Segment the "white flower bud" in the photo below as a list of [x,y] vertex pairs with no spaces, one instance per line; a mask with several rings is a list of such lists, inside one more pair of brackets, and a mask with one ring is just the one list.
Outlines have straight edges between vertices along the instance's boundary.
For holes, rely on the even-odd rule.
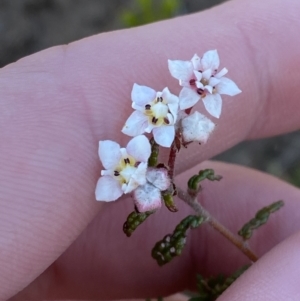
[[182,131],[184,142],[189,142],[196,141],[202,143],[206,143],[210,135],[214,129],[215,128],[215,124],[209,119],[205,116],[196,111],[192,114],[182,119],[181,123],[182,125]]
[[170,178],[169,178],[167,169],[163,168],[149,168],[147,172],[146,177],[149,182],[160,190],[163,191],[169,188],[170,184]]
[[154,210],[160,208],[161,206],[162,199],[161,195],[161,191],[156,187],[149,183],[146,183],[145,185],[137,187],[138,188],[133,191],[133,197],[135,201],[135,203],[139,212],[144,212]]

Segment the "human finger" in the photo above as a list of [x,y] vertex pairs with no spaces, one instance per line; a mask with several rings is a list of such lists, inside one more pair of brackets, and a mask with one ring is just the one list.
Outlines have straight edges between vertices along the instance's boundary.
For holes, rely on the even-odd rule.
[[265,255],[239,279],[219,298],[220,301],[224,301],[228,300],[233,301],[242,300],[246,301],[255,300],[259,301],[288,300],[295,301],[300,299],[299,282],[298,282],[300,270],[299,257],[298,251],[300,246],[300,233],[298,232],[281,243]]
[[[111,299],[152,297],[163,296],[186,289],[195,289],[196,273],[206,276],[216,275],[220,273],[230,274],[243,265],[249,263],[249,259],[208,225],[204,225],[188,234],[187,246],[180,257],[176,258],[166,266],[159,267],[151,257],[151,250],[155,243],[173,230],[180,220],[194,212],[179,200],[175,201],[180,211],[175,214],[163,209],[151,216],[133,233],[132,237],[127,238],[122,231],[122,225],[132,208],[131,199],[123,200],[105,208],[67,251],[42,275],[19,295],[15,300],[56,299],[64,298]],[[281,198],[286,202],[285,207],[271,217],[267,224],[256,231],[250,241],[250,246],[256,254],[260,257],[281,241],[299,230],[300,226],[299,199],[300,193],[298,189],[275,178],[247,168],[216,162],[207,162],[194,168],[191,172],[196,172],[200,169],[210,167],[223,176],[222,182],[204,183],[204,188],[200,198],[201,203],[219,220],[235,234],[244,223],[252,218],[257,210]],[[186,173],[176,179],[176,183],[185,183],[191,173]]]
[[[196,50],[199,54],[210,48],[218,48],[222,59],[231,71],[231,76],[244,92],[224,106],[224,115],[209,143],[201,148],[190,146],[184,158],[179,158],[178,171],[182,171],[248,137],[259,137],[296,129],[299,125],[297,114],[299,103],[297,97],[299,70],[296,63],[299,51],[297,40],[299,19],[296,13],[299,5],[292,0],[284,2],[234,1],[203,13],[135,29],[92,37],[67,46],[57,47],[26,58],[1,70],[0,81],[1,116],[0,121],[1,153],[0,161],[1,167],[1,227],[3,251],[0,256],[0,297],[5,299],[29,283],[56,259],[81,232],[97,213],[101,206],[94,202],[94,188],[100,168],[96,154],[97,140],[112,139],[124,144],[127,138],[121,136],[120,129],[131,112],[129,96],[132,85],[135,81],[161,90],[167,84],[174,92],[179,91],[176,81],[171,79],[166,67],[166,59],[189,59]],[[267,34],[269,43],[263,43]],[[256,70],[269,70],[262,73]]]

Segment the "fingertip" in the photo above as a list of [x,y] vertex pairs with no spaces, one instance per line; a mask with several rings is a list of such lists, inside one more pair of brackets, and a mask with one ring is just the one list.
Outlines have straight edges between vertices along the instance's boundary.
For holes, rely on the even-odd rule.
[[240,301],[241,299],[244,301],[250,301],[254,300],[259,301],[289,300],[294,301],[298,301],[300,297],[299,283],[300,265],[299,257],[300,239],[300,233],[298,232],[281,243],[267,253],[241,276],[218,300],[223,301]]

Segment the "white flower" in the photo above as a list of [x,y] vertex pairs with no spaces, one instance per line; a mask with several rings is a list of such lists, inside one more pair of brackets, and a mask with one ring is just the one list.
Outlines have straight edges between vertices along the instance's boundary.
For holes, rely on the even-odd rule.
[[148,160],[151,153],[151,147],[147,138],[143,135],[140,135],[130,140],[126,147],[127,148],[121,148],[119,144],[113,141],[107,140],[99,142],[99,156],[105,170],[101,171],[102,178],[101,176],[97,183],[95,194],[98,201],[105,201],[107,202],[116,200],[124,193],[128,193],[137,188],[137,187],[146,183],[146,176]]
[[209,119],[205,116],[196,111],[193,114],[189,115],[181,120],[182,132],[184,142],[191,142],[196,141],[202,143],[206,143],[210,135],[214,129],[215,128],[215,124]]
[[132,106],[136,111],[133,112],[127,120],[122,130],[123,133],[130,136],[134,136],[139,135],[145,132],[149,133],[153,131],[153,136],[157,144],[166,147],[170,147],[175,137],[175,131],[174,127],[177,117],[179,102],[178,97],[170,93],[169,88],[164,88],[162,92],[158,92],[148,87],[135,84],[134,83],[131,95],[132,101]]
[[201,98],[207,111],[214,117],[219,118],[221,113],[222,105],[222,99],[220,94],[225,94],[233,96],[241,92],[241,91],[233,81],[223,76],[229,71],[225,68],[218,72],[219,64],[219,57],[216,49],[206,52],[201,59],[196,53],[190,61],[168,60],[169,71],[173,77],[179,80],[179,83],[183,88],[180,93],[179,97],[180,103],[180,109],[183,110],[193,107]]
[[149,168],[146,175],[147,180],[146,184],[139,187],[133,191],[133,197],[135,201],[136,206],[139,212],[143,212],[150,211],[160,208],[162,203],[162,199],[161,192],[169,188],[171,182],[166,169],[164,168]]

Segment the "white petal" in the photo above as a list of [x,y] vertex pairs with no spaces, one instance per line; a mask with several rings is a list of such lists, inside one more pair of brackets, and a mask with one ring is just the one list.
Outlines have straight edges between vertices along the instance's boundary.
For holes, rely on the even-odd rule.
[[101,170],[101,176],[114,176],[114,169],[110,169],[108,170]]
[[148,167],[148,162],[143,162],[139,164],[136,171],[132,176],[139,185],[144,185],[146,182],[146,174]]
[[212,94],[213,88],[209,85],[207,85],[203,88],[210,93],[211,94]]
[[163,191],[169,188],[169,187],[171,183],[170,178],[169,178],[167,169],[163,168],[149,168],[146,175],[147,180],[156,187]]
[[148,117],[141,112],[139,111],[134,111],[127,120],[125,124],[122,129],[122,132],[127,135],[130,136],[136,136],[141,134],[145,132],[145,130],[148,125]]
[[146,133],[151,133],[151,131],[154,130],[152,129],[156,127],[151,123],[148,123],[148,125],[145,130]]
[[215,128],[215,124],[209,119],[205,116],[196,111],[182,120],[182,132],[184,141],[187,142],[197,141],[201,143],[206,143],[210,135],[214,129]]
[[204,89],[204,86],[201,82],[197,81],[195,83],[197,88]]
[[202,77],[202,72],[201,72],[194,70],[194,74],[197,80],[197,81],[201,81]]
[[173,125],[169,125],[171,126],[162,126],[154,128],[152,132],[153,132],[153,136],[156,143],[164,147],[170,147],[173,141],[174,141],[175,133],[175,129]]
[[122,189],[124,193],[125,194],[129,193],[136,189],[138,187],[139,187],[138,183],[132,179],[131,178],[128,184],[123,184]]
[[179,98],[175,95],[171,93],[167,87],[163,89],[162,94],[163,99],[165,99],[168,105],[169,104],[174,104],[179,103]]
[[211,77],[209,80],[209,85],[213,87],[217,85],[219,82],[220,84],[220,79],[219,79],[215,77]]
[[128,184],[124,190],[123,190],[125,194],[126,194],[132,191],[138,187],[145,184],[146,183],[146,179],[147,163],[140,163],[134,174],[132,174]]
[[131,94],[132,101],[136,103],[137,105],[145,107],[144,106],[147,104],[151,102],[155,99],[156,95],[156,91],[151,88],[146,86],[142,86],[137,84],[134,84],[133,87]]
[[168,113],[167,116],[168,121],[169,119],[169,124],[172,125],[176,122],[176,120],[171,113]]
[[220,79],[220,83],[216,86],[216,88],[219,94],[224,94],[232,96],[236,95],[242,92],[235,83],[231,80],[225,77],[223,77]]
[[183,87],[190,87],[191,86],[190,83],[190,79],[188,80],[179,80],[179,85]]
[[123,193],[121,186],[119,182],[113,178],[109,176],[102,176],[104,177],[100,177],[97,183],[96,189],[95,193],[97,202],[98,201],[103,201],[108,202],[117,200]]
[[201,60],[201,63],[203,70],[206,70],[210,68],[213,71],[218,69],[220,63],[219,58],[217,51],[218,50],[211,50],[204,53],[204,54]]
[[220,78],[224,76],[224,75],[228,73],[228,69],[226,68],[224,68],[214,76],[217,78]]
[[193,76],[193,66],[192,62],[188,61],[174,60],[168,60],[168,67],[170,72],[173,77],[179,80],[189,81]]
[[176,122],[178,111],[179,107],[179,103],[171,103],[173,104],[168,104],[168,107],[173,117],[173,122]]
[[151,147],[148,139],[143,135],[139,135],[129,141],[126,148],[128,154],[140,162],[147,162],[150,156],[151,152]]
[[222,105],[222,100],[220,95],[218,94],[208,94],[203,98],[202,98],[204,105],[207,111],[213,116],[217,118],[219,118],[221,113]]
[[194,54],[193,59],[192,57],[191,61],[195,70],[200,70],[201,66],[201,62],[200,57],[196,54]]
[[157,209],[161,207],[162,198],[161,197],[161,193],[159,189],[149,183],[144,184],[146,185],[140,186],[133,192],[133,197],[135,201],[135,203],[139,212],[143,212],[150,211]]
[[134,102],[132,102],[132,107],[134,110],[138,110],[139,111],[144,112],[145,108],[145,106],[142,106],[138,105]]
[[104,168],[107,169],[111,169],[115,168],[118,164],[121,158],[120,145],[117,143],[113,141],[107,140],[103,140],[105,141],[99,141],[99,145],[98,154]]
[[181,91],[179,95],[179,105],[181,110],[184,110],[194,106],[199,100],[200,99],[200,95],[196,94],[198,93],[192,89],[185,87],[181,90]]
[[202,74],[202,77],[207,80],[209,80],[212,75],[212,69],[208,68],[210,69],[205,70]]

